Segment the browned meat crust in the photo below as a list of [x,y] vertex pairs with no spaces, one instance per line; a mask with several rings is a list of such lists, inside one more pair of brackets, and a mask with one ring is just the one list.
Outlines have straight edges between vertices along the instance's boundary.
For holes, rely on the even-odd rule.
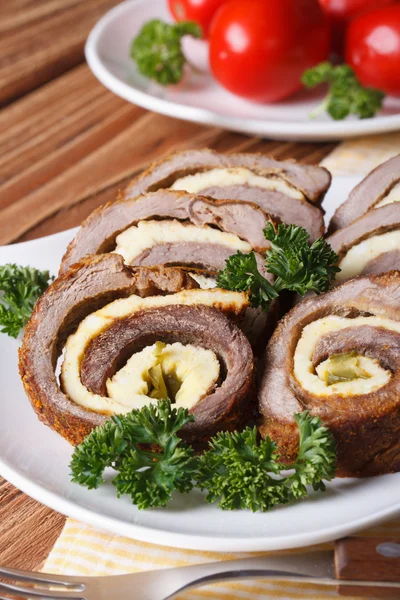
[[[88,257],[72,267],[62,276],[55,280],[38,302],[26,329],[19,355],[20,374],[28,397],[39,419],[74,444],[80,443],[91,430],[105,421],[105,416],[86,409],[74,403],[61,390],[55,374],[56,364],[66,338],[73,332],[84,317],[117,298],[135,294],[145,297],[149,295],[176,293],[181,290],[200,287],[187,272],[175,268],[133,269],[125,266],[120,255],[108,254]],[[222,360],[226,360],[228,368],[235,370],[232,361],[237,361],[239,348],[244,361],[240,363],[248,384],[247,393],[251,386],[253,364],[251,350],[245,336],[223,315],[216,310],[212,317],[213,324],[230,332],[229,345],[235,338],[236,344],[231,355],[221,352]],[[243,408],[244,393],[239,385],[232,392],[232,398],[227,394],[226,401],[230,407],[225,415],[228,428]],[[232,316],[237,315],[237,307],[226,305],[226,312]],[[247,387],[243,380],[243,390]]]
[[171,186],[177,179],[187,175],[216,168],[223,168],[240,167],[247,168],[262,176],[275,175],[302,192],[310,202],[319,205],[331,183],[331,175],[324,167],[300,164],[294,161],[278,161],[259,153],[243,153],[221,154],[209,149],[189,150],[174,153],[159,161],[152,164],[149,169],[130,182],[126,189],[126,196],[136,197],[149,191],[153,191]]
[[[400,203],[392,203],[367,212],[361,217],[346,227],[340,229],[326,239],[338,256],[341,261],[349,250],[363,241],[371,237],[383,234],[387,232],[400,229]],[[361,274],[379,274],[393,270],[400,269],[400,253],[397,251],[389,251],[369,261]]]
[[339,229],[346,227],[370,210],[374,209],[375,205],[381,201],[400,180],[400,154],[378,166],[372,171],[354,188],[345,202],[339,206],[332,218],[329,225],[329,232],[330,234]]
[[[155,219],[177,219],[183,221],[188,221],[199,227],[207,224],[216,226],[224,231],[235,234],[249,242],[253,249],[263,252],[270,246],[262,233],[270,218],[255,204],[234,201],[218,201],[177,191],[165,190],[159,190],[136,199],[130,198],[118,200],[97,209],[84,221],[75,237],[69,245],[60,268],[61,274],[72,264],[87,255],[108,252],[114,249],[117,235],[142,220]],[[210,256],[212,256],[212,245],[210,244]]]
[[360,243],[364,240],[376,235],[380,235],[389,231],[400,229],[400,203],[389,204],[368,212],[345,228],[339,230],[328,238],[327,241],[339,256],[340,261],[351,247]]
[[293,374],[293,359],[298,341],[306,325],[320,318],[330,315],[353,317],[360,315],[377,315],[400,321],[400,273],[396,271],[385,275],[356,278],[317,298],[312,298],[296,306],[279,324],[267,347],[259,390],[259,407],[262,417],[260,429],[263,436],[269,435],[275,439],[285,460],[290,461],[296,456],[298,442],[297,432],[292,414],[309,408],[311,414],[320,416],[336,438],[338,457],[338,474],[342,476],[367,476],[400,470],[400,351],[399,334],[383,331],[378,327],[355,327],[335,335],[330,334],[321,339],[315,350],[314,363],[335,352],[354,350],[380,360],[383,367],[392,370],[393,374],[388,384],[373,393],[350,397],[335,395],[323,398],[314,395],[304,390]]
[[331,174],[323,167],[299,164],[294,161],[277,161],[261,154],[220,154],[211,150],[203,150],[191,150],[175,153],[151,165],[149,169],[132,181],[125,190],[125,197],[134,198],[144,193],[170,187],[178,179],[184,176],[217,168],[231,168],[237,167],[248,168],[258,175],[275,177],[283,180],[290,186],[302,192],[307,200],[295,199],[279,192],[246,185],[234,185],[221,187],[205,188],[199,193],[218,199],[240,200],[255,203],[274,218],[286,223],[294,223],[308,229],[313,242],[324,233],[323,213],[320,204],[331,182]]
[[[224,231],[235,234],[248,241],[252,248],[263,252],[269,247],[269,243],[265,238],[263,231],[270,219],[259,207],[251,203],[236,201],[218,201],[181,192],[166,190],[160,190],[135,199],[121,199],[96,210],[88,217],[69,246],[61,264],[60,273],[64,272],[71,263],[78,261],[87,254],[96,254],[113,250],[115,246],[115,239],[120,232],[144,219],[155,219],[172,218],[188,221],[199,227],[209,223]],[[153,266],[159,264],[205,269],[214,274],[225,267],[225,261],[232,253],[228,247],[215,244],[199,244],[192,242],[177,243],[156,246],[143,252],[132,261],[137,266]],[[253,347],[258,350],[276,324],[276,306],[266,319],[260,310],[256,321],[252,310],[251,318],[246,319],[246,331]],[[267,279],[272,280],[272,275],[266,272],[262,256],[257,251],[256,256],[259,269]]]

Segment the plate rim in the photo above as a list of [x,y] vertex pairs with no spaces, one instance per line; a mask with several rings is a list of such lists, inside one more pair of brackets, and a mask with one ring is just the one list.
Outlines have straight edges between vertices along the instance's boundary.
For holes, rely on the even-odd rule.
[[74,502],[62,497],[31,480],[7,465],[6,461],[0,457],[0,475],[13,485],[29,496],[48,507],[67,516],[101,529],[131,539],[166,546],[183,549],[220,552],[243,552],[274,551],[292,549],[329,542],[344,537],[362,529],[373,526],[400,513],[400,502],[373,515],[361,518],[346,525],[324,529],[317,533],[306,533],[276,537],[266,536],[249,540],[249,538],[216,536],[212,537],[173,532],[152,527],[143,526],[96,513],[91,509],[80,506]]
[[335,140],[377,133],[382,133],[399,130],[400,126],[400,115],[389,115],[351,121],[312,121],[301,123],[273,120],[245,119],[238,117],[228,117],[203,108],[199,108],[157,97],[142,91],[124,82],[114,75],[107,69],[99,55],[99,39],[107,26],[126,12],[131,11],[135,4],[144,3],[149,0],[126,0],[106,12],[95,25],[90,32],[85,45],[85,56],[89,67],[94,75],[104,86],[115,94],[129,102],[158,113],[183,120],[219,127],[248,134],[268,136],[276,139],[299,140]]

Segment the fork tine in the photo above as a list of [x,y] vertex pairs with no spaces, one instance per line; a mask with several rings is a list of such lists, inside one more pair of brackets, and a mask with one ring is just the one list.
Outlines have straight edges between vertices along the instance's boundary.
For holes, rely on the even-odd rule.
[[33,583],[39,583],[51,585],[64,586],[67,588],[73,588],[79,591],[83,591],[85,587],[84,581],[80,577],[60,576],[51,574],[31,572],[0,566],[0,578],[11,579],[17,581],[23,581]]
[[0,581],[0,592],[12,593],[24,598],[33,598],[36,600],[58,600],[62,599],[79,600],[85,600],[85,597],[79,592],[63,591],[41,590],[37,590],[34,588],[27,587],[6,583]]

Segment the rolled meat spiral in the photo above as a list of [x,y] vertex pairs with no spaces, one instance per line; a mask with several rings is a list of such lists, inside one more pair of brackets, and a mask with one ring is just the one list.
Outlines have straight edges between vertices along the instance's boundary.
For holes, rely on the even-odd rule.
[[[56,279],[40,299],[26,328],[20,352],[20,372],[26,392],[39,418],[73,444],[80,443],[93,428],[104,423],[110,414],[127,412],[138,406],[155,400],[157,396],[147,397],[146,391],[140,390],[129,399],[130,387],[124,381],[125,374],[116,382],[112,380],[132,358],[139,356],[146,375],[140,380],[140,368],[132,373],[143,387],[147,385],[146,355],[139,355],[145,349],[150,349],[150,358],[165,349],[179,358],[188,350],[207,362],[201,373],[207,375],[207,365],[216,369],[216,375],[194,400],[190,408],[196,418],[194,423],[187,426],[181,434],[199,448],[218,430],[234,428],[240,424],[253,397],[253,354],[246,337],[231,319],[235,320],[249,306],[246,294],[216,289],[202,291],[188,273],[176,268],[134,269],[125,266],[120,255],[107,254],[87,258]],[[107,380],[122,391],[122,398],[111,396],[107,389]],[[56,365],[64,347],[65,352],[61,369],[61,383],[56,374]],[[190,401],[190,388],[185,395]]]
[[400,202],[395,202],[370,211],[346,227],[337,231],[326,240],[339,257],[339,266],[341,270],[336,277],[336,282],[341,282],[359,275],[378,274],[393,270],[400,269]]
[[342,284],[322,296],[310,299],[298,305],[280,322],[266,350],[259,389],[260,431],[263,436],[269,435],[276,441],[284,459],[290,461],[296,456],[298,437],[293,417],[294,413],[307,409],[314,415],[319,416],[335,437],[337,445],[338,474],[342,476],[368,476],[400,470],[400,272],[392,272],[381,276],[360,277]]
[[319,206],[330,184],[331,176],[323,167],[299,164],[294,161],[278,161],[263,155],[251,153],[239,154],[223,154],[207,149],[202,150],[190,150],[175,153],[156,163],[129,184],[124,192],[125,198],[134,198],[150,191],[169,188],[186,191],[218,199],[240,200],[255,203],[270,215],[287,224],[294,223],[307,229],[313,242],[324,233],[323,212]]
[[[348,226],[371,210],[379,209],[381,206],[392,205],[400,200],[400,153],[398,155],[381,164],[369,173],[352,191],[347,200],[340,205],[334,214],[329,225],[329,234]],[[376,220],[378,223],[378,215],[376,215]]]
[[[105,252],[115,252],[123,256],[126,264],[138,266],[182,266],[194,269],[193,275],[203,288],[214,286],[217,272],[225,267],[227,259],[238,250],[246,253],[255,250],[259,269],[271,282],[272,276],[266,272],[262,253],[270,246],[263,232],[270,218],[255,204],[236,201],[218,201],[181,192],[162,189],[135,199],[122,199],[95,210],[86,220],[69,246],[62,262],[60,273],[64,273],[68,266],[87,255]],[[277,301],[269,314],[250,307],[246,313],[242,327],[248,336],[253,347],[258,349],[271,332],[276,323]],[[205,273],[197,273],[199,269]]]
[[[129,257],[125,257],[127,264],[149,266],[158,265],[161,255],[163,264],[191,265],[217,271],[225,266],[225,259],[237,250],[265,252],[269,245],[262,232],[270,218],[254,204],[231,201],[216,201],[186,193],[168,190],[160,190],[134,199],[120,199],[97,209],[84,221],[63,258],[60,270],[61,274],[71,265],[87,255],[115,251],[123,254],[123,250],[118,249],[118,240],[131,229],[133,238],[127,240],[127,246],[136,245],[137,251],[128,248]],[[158,225],[160,240],[155,242],[150,235],[143,234],[138,228],[148,228],[150,223],[155,231]],[[201,238],[194,244],[192,240],[197,232]],[[142,241],[145,236],[148,243]],[[176,244],[180,244],[180,248],[176,249]],[[176,236],[178,231],[181,237]]]

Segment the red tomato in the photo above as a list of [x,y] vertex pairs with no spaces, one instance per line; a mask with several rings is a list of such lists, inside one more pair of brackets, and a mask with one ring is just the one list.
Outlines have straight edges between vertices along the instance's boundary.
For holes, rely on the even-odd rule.
[[332,22],[332,50],[337,56],[342,58],[344,53],[345,41],[347,29],[350,20],[366,11],[395,3],[399,0],[318,0],[321,6]]
[[319,2],[326,14],[333,19],[343,21],[347,21],[368,10],[377,8],[394,3],[398,0],[319,0]]
[[193,21],[200,25],[202,29],[204,38],[208,38],[211,21],[215,13],[221,5],[228,0],[168,0],[169,8],[176,21]]
[[354,69],[358,78],[364,85],[377,88],[389,94],[400,95],[400,5],[386,7],[361,15],[350,23],[347,35],[346,48],[346,60]]
[[221,85],[233,93],[248,99],[261,102],[274,102],[286,97],[303,87],[300,79],[304,70],[326,59],[329,53],[330,39],[330,29],[329,24],[320,7],[317,0],[252,0],[248,3],[241,0],[231,0],[220,8],[213,21],[210,33],[210,61],[212,72]]

